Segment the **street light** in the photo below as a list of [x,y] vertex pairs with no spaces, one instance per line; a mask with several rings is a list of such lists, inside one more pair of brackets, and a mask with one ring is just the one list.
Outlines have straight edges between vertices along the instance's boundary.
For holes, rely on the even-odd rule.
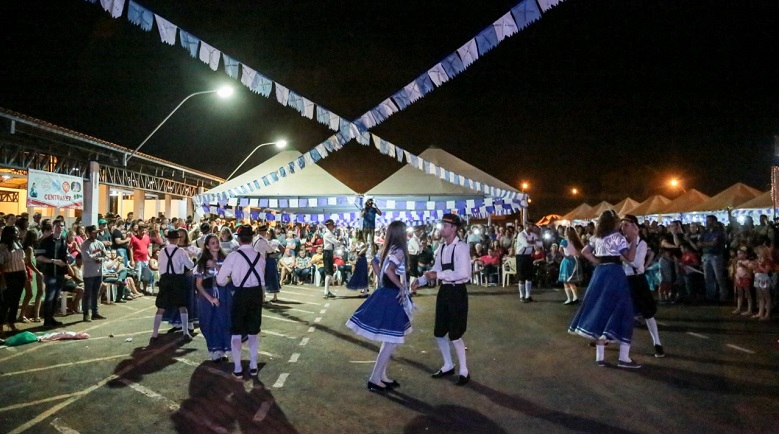
[[285,140],[280,140],[278,141],[270,142],[261,144],[254,148],[254,149],[236,168],[226,179],[225,182],[231,179],[232,177],[243,165],[257,150],[265,146],[276,144],[277,148],[282,148],[286,147],[287,143]]
[[123,166],[127,167],[127,163],[138,151],[159,129],[186,101],[195,96],[199,95],[215,93],[222,98],[227,98],[233,94],[233,88],[229,86],[223,86],[218,89],[198,92],[193,93],[183,99],[143,141],[138,147],[129,154],[123,154]]
[[676,178],[672,178],[669,182],[669,185],[673,188],[681,189],[685,194],[686,192],[686,191],[682,184],[680,180]]
[[571,189],[571,194],[575,196],[579,194],[579,190],[575,187]]
[[523,181],[521,184],[521,188],[522,192],[523,192],[529,189],[530,185],[528,182]]

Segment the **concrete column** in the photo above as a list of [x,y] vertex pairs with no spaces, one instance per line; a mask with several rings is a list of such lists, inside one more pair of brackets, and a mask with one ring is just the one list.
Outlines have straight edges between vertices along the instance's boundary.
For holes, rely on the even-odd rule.
[[110,190],[109,186],[101,183],[99,186],[99,204],[98,208],[100,212],[104,215],[108,213],[110,206]]
[[164,210],[165,216],[169,219],[173,218],[172,200],[172,196],[169,194],[165,194],[164,199]]
[[97,217],[99,205],[100,165],[95,161],[90,161],[89,166],[88,181],[84,182],[84,189],[82,222],[85,226],[92,225],[97,225]]
[[133,192],[133,213],[135,219],[145,219],[144,213],[145,197],[145,193],[143,190],[135,189]]

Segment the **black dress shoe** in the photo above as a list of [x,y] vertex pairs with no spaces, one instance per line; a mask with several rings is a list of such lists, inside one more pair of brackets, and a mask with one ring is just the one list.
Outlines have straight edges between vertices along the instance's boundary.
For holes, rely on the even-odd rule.
[[367,387],[369,391],[374,392],[384,392],[388,390],[388,387],[383,387],[368,381],[367,383]]
[[394,389],[398,387],[400,387],[400,385],[397,381],[393,380],[390,382],[383,381],[383,384],[384,382],[386,388],[390,389]]
[[465,376],[459,375],[459,377],[455,384],[455,385],[459,386],[463,386],[467,384],[470,380],[470,375]]
[[454,368],[451,369],[447,371],[443,371],[439,369],[438,371],[432,374],[431,375],[432,378],[441,378],[445,376],[449,376],[454,375]]

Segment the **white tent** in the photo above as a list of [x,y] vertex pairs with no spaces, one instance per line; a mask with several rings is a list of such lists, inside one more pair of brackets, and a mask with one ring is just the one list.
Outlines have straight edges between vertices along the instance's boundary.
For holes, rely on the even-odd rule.
[[[436,176],[406,165],[369,190],[366,194],[370,196],[401,197],[415,196],[445,198],[452,200],[456,198],[481,198],[486,197],[483,193],[451,183]],[[476,181],[513,192],[520,192],[507,184],[441,149],[434,147],[430,147],[419,155],[419,157],[446,169]]]
[[726,189],[697,206],[695,210],[701,212],[710,211],[721,211],[731,207],[735,207],[752,199],[760,195],[760,191],[741,183],[737,183]]

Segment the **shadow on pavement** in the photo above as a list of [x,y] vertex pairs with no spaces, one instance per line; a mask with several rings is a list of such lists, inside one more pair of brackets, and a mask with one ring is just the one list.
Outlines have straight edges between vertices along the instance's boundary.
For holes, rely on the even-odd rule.
[[721,375],[703,373],[666,366],[659,367],[645,366],[641,369],[636,370],[637,374],[648,379],[668,384],[671,388],[689,390],[698,390],[706,392],[713,392],[735,396],[779,396],[779,386],[762,384],[758,382],[741,381],[725,378]]
[[[180,335],[168,334],[159,336],[159,341],[153,346],[135,348],[130,356],[130,359],[122,360],[115,368],[113,373],[120,377],[107,383],[109,387],[123,387],[126,385],[122,380],[138,383],[142,380],[145,375],[160,371],[176,363],[175,357],[182,357],[187,354],[197,350],[193,348],[179,348],[185,342]],[[149,358],[149,356],[161,348],[165,349]],[[177,341],[181,341],[174,345],[169,345]]]
[[423,433],[428,434],[461,433],[492,433],[496,434],[507,433],[500,426],[482,414],[472,409],[464,407],[451,405],[433,406],[417,399],[393,390],[384,396],[389,400],[421,414],[411,419],[402,431],[407,434]]
[[574,432],[597,433],[630,434],[634,432],[626,430],[600,422],[596,420],[572,414],[569,414],[540,406],[534,402],[515,396],[509,395],[484,385],[477,382],[471,381],[467,387],[484,396],[494,403],[503,407],[526,415],[532,417],[545,420],[553,424],[559,425]]
[[170,416],[177,433],[228,433],[232,432],[253,433],[294,433],[298,432],[275,401],[274,397],[257,377],[252,378],[250,382],[246,382],[228,378],[210,362],[203,362],[192,374],[189,385],[189,397],[181,403],[180,408]]

